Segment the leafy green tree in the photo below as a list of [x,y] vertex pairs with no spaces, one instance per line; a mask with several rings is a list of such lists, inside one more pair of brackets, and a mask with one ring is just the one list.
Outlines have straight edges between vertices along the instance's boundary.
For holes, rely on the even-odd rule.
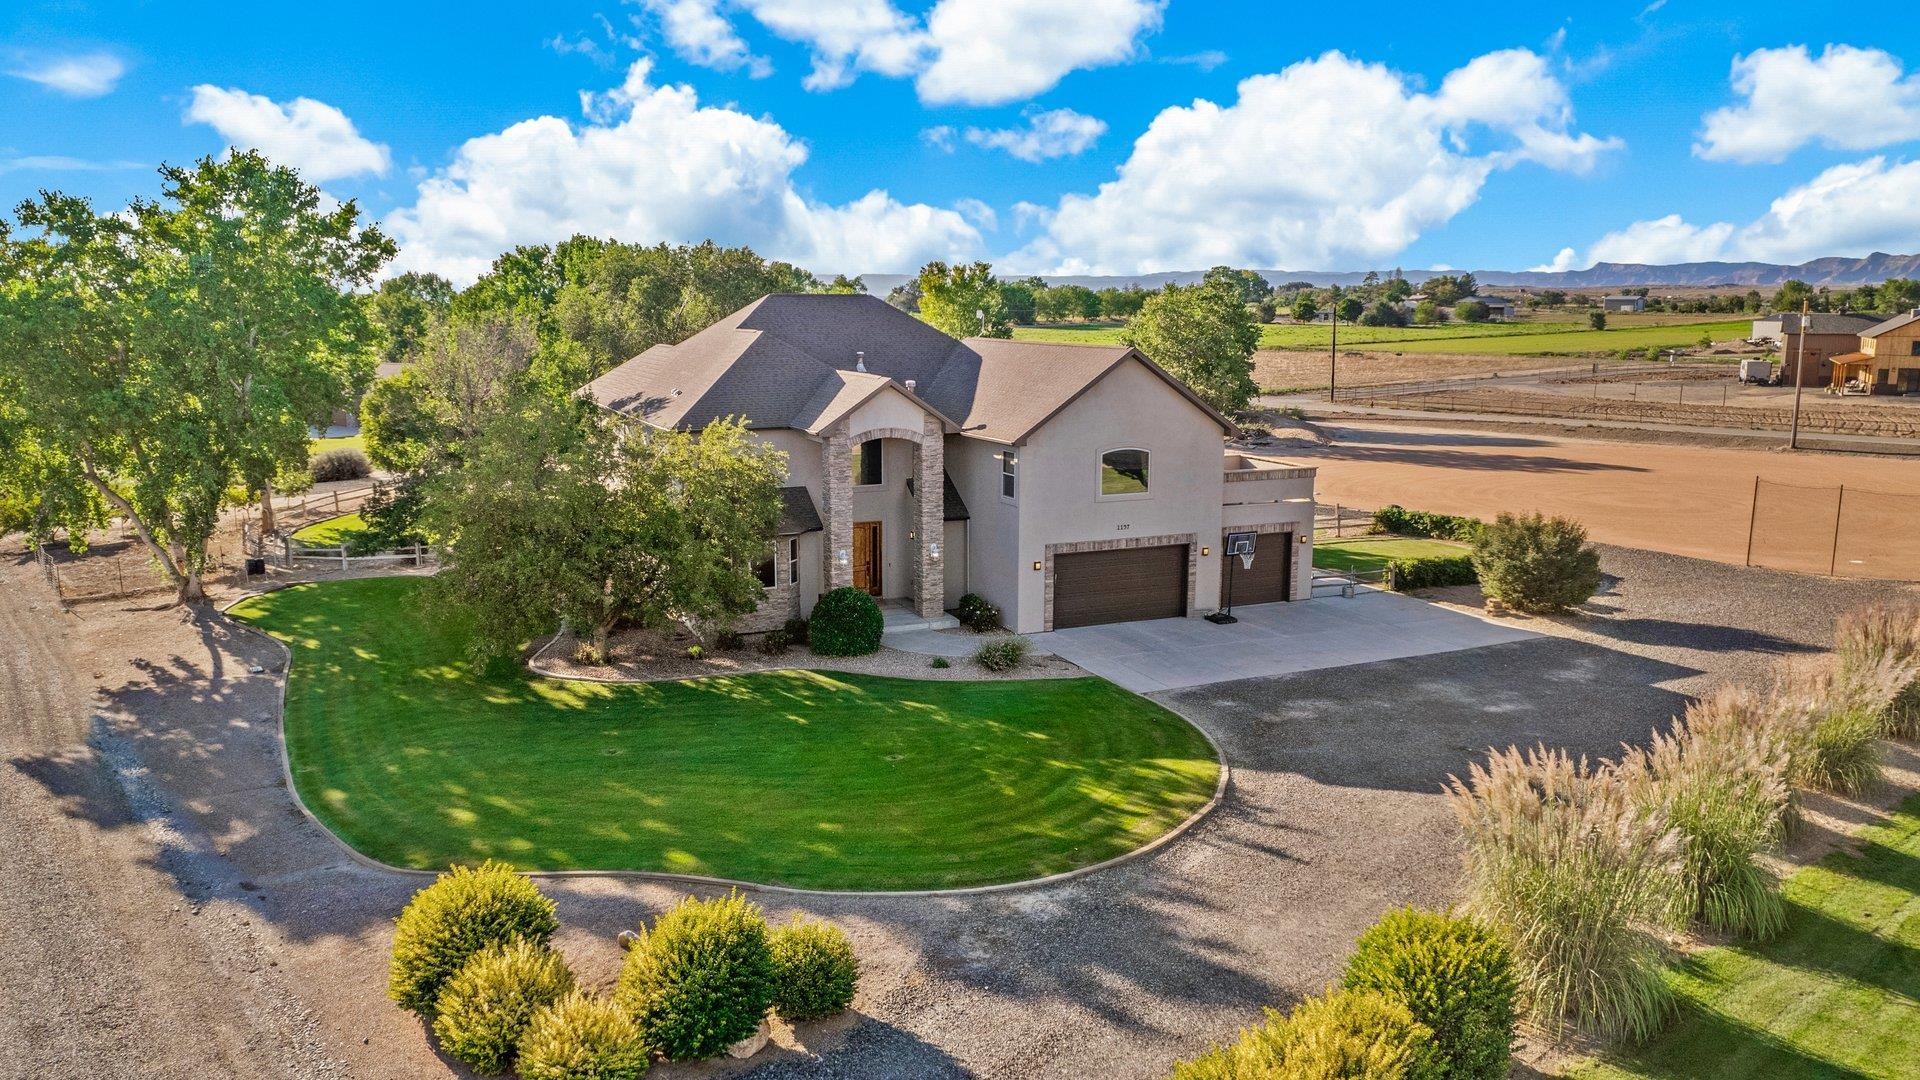
[[1358,296],[1348,295],[1339,298],[1335,305],[1336,318],[1344,322],[1353,323],[1358,320],[1364,309],[1364,303]]
[[1311,295],[1302,294],[1293,304],[1292,317],[1298,322],[1308,322],[1313,320],[1318,312],[1317,304]]
[[1890,314],[1897,314],[1920,308],[1920,282],[1913,279],[1889,279],[1881,284],[1876,291],[1878,302],[1878,310]]
[[998,282],[987,262],[951,266],[937,261],[926,264],[919,274],[919,313],[929,324],[954,337],[1011,337],[1011,327],[1005,313]]
[[866,294],[868,290],[863,278],[858,276],[850,278],[844,275],[836,275],[833,280],[818,291],[831,294]]
[[1101,314],[1108,319],[1125,319],[1130,318],[1139,312],[1149,293],[1137,285],[1131,284],[1123,288],[1110,287],[1098,290]]
[[1814,289],[1807,283],[1794,278],[1782,283],[1772,299],[1772,306],[1775,311],[1786,312],[1799,312],[1804,304],[1809,302],[1815,297]]
[[1032,325],[1037,315],[1037,301],[1034,287],[1027,281],[1001,282],[1000,288],[1002,307],[1009,322],[1015,325]]
[[1397,277],[1387,280],[1382,289],[1382,297],[1389,302],[1397,303],[1406,299],[1412,295],[1414,290],[1411,284],[1402,277]]
[[1445,321],[1445,315],[1434,301],[1430,299],[1420,301],[1415,307],[1412,317],[1414,323],[1424,325],[1436,325]]
[[1589,313],[1588,320],[1590,328],[1594,330],[1605,330],[1607,326],[1607,317],[1604,311],[1595,310]]
[[917,279],[911,279],[890,290],[886,298],[887,303],[899,310],[914,313],[919,312],[920,294],[920,287]]
[[697,434],[653,429],[637,438],[583,400],[530,393],[509,396],[490,409],[479,433],[465,444],[459,464],[426,482],[424,524],[444,549],[436,585],[442,596],[471,615],[481,649],[503,654],[563,622],[582,635],[589,658],[604,661],[611,629],[621,622],[655,630],[676,622],[703,629],[751,611],[764,594],[753,567],[766,553],[779,517],[778,486],[786,471],[785,454],[751,438],[742,420],[716,421]]
[[379,355],[380,361],[396,363],[411,361],[429,329],[437,322],[445,318],[451,306],[454,290],[450,282],[434,273],[408,272],[386,280],[367,297],[368,317],[384,336]]
[[1456,304],[1453,310],[1455,316],[1465,323],[1482,323],[1488,321],[1491,315],[1491,309],[1485,302],[1471,299]]
[[1363,325],[1379,327],[1395,327],[1406,326],[1408,319],[1407,314],[1396,304],[1383,300],[1374,303],[1362,314],[1359,321]]
[[1259,330],[1237,291],[1218,283],[1189,286],[1170,285],[1149,297],[1121,338],[1169,371],[1217,409],[1227,413],[1244,409],[1257,389],[1253,380],[1251,359],[1258,342]]
[[[273,477],[306,463],[309,429],[356,399],[371,377],[377,332],[350,289],[368,284],[395,248],[377,229],[362,226],[354,202],[322,207],[320,194],[291,171],[250,152],[163,169],[161,200],[136,200],[125,214],[100,215],[84,200],[50,193],[20,206],[15,216],[37,235],[0,246],[0,402],[1,438],[31,452],[33,492],[18,492],[34,505],[40,539],[61,527],[77,545],[111,508],[131,523],[182,601],[202,601],[208,544],[229,489],[268,496]],[[19,484],[21,470],[11,469],[0,482]]]
[[1269,282],[1255,271],[1216,265],[1203,275],[1202,284],[1218,284],[1233,290],[1244,304],[1256,304],[1271,295],[1273,289]]

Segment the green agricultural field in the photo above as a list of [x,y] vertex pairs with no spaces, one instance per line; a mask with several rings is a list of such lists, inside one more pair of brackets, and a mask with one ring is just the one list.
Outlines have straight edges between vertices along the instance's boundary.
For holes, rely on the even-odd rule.
[[464,632],[425,600],[421,578],[373,578],[288,588],[251,598],[232,612],[287,643],[294,654],[287,684],[285,734],[295,786],[304,801],[346,844],[390,864],[428,869],[495,856],[524,869],[620,869],[684,872],[803,887],[866,890],[957,887],[1031,879],[1121,855],[1167,832],[1206,803],[1218,782],[1219,763],[1204,735],[1169,710],[1097,678],[1020,681],[927,681],[794,670],[656,684],[607,684],[540,678],[509,662],[480,671],[469,661]]
[[1793,875],[1782,888],[1789,910],[1788,930],[1770,943],[1714,947],[1682,960],[1669,977],[1683,1004],[1680,1019],[1644,1048],[1618,1051],[1570,1070],[1580,1080],[1687,1077],[1702,1080],[1920,1077],[1920,798],[1909,799],[1886,824],[1865,831],[1859,851],[1841,851]]
[[[1623,349],[1692,347],[1704,335],[1718,341],[1744,338],[1751,328],[1748,321],[1715,321],[1649,325],[1618,326],[1595,332],[1584,324],[1522,321],[1509,323],[1467,324],[1404,328],[1345,326],[1339,328],[1340,347],[1353,350],[1517,356],[1569,356],[1613,353]],[[1308,325],[1269,325],[1261,327],[1260,348],[1275,350],[1326,350],[1333,332],[1326,324]],[[1014,329],[1015,339],[1088,344],[1118,343],[1122,330],[1108,327],[1088,329],[1023,327]]]
[[292,538],[296,541],[316,547],[335,547],[349,542],[353,536],[365,532],[367,527],[360,515],[356,512],[308,524],[296,531]]
[[1440,540],[1390,537],[1365,537],[1315,542],[1313,553],[1314,567],[1347,573],[1377,571],[1383,569],[1392,560],[1437,557],[1455,557],[1470,553],[1471,548],[1467,545]]

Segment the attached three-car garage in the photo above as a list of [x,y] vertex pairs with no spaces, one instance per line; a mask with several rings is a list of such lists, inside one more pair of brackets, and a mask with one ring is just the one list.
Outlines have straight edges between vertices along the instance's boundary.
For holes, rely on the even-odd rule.
[[1187,611],[1189,545],[1179,544],[1055,555],[1054,561],[1053,629],[1148,619],[1183,617]]

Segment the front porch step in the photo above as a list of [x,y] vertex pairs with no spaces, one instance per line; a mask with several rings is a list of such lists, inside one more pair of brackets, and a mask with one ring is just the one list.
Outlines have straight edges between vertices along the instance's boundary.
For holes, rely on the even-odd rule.
[[921,616],[911,607],[901,602],[881,602],[884,623],[883,634],[923,630],[938,630],[956,627],[960,625],[954,616],[946,613],[930,618]]

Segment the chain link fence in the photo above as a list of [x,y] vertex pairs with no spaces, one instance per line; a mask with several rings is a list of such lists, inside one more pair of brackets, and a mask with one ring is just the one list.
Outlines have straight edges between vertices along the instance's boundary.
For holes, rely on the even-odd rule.
[[1920,582],[1920,495],[1884,492],[1850,485],[1814,486],[1788,484],[1756,478],[1752,499],[1746,565],[1823,575]]

